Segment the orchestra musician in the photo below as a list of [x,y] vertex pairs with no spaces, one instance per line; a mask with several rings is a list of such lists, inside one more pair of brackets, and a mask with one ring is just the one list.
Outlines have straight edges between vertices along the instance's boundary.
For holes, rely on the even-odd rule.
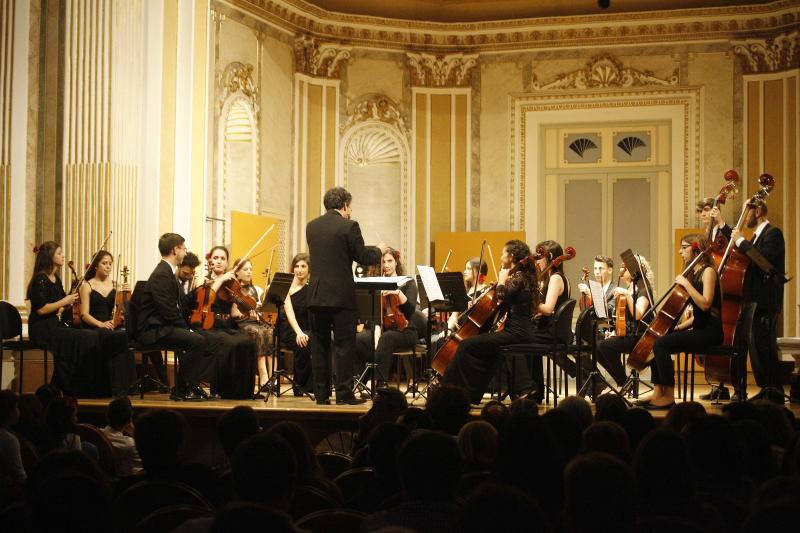
[[[474,257],[466,261],[465,267],[463,273],[465,286],[468,298],[468,310],[473,302],[473,295],[476,301],[487,287],[485,280],[488,273],[488,265],[478,257]],[[453,331],[458,330],[458,321],[460,314],[457,312],[453,312],[449,315],[448,322],[448,330]]]
[[135,315],[135,336],[139,342],[146,345],[165,344],[176,346],[184,349],[172,398],[196,402],[210,397],[199,385],[204,381],[211,381],[216,378],[216,354],[206,350],[206,341],[203,336],[189,329],[183,313],[185,303],[182,298],[182,291],[176,276],[178,265],[182,263],[186,254],[185,239],[176,233],[166,233],[159,238],[158,246],[162,259],[153,271],[142,289],[134,291],[131,301],[131,307]]
[[692,312],[689,318],[676,325],[672,331],[657,339],[652,347],[655,357],[651,364],[654,389],[651,398],[641,400],[639,404],[651,410],[666,410],[674,406],[674,387],[675,379],[672,355],[682,353],[703,353],[704,348],[719,345],[723,340],[723,334],[721,318],[721,293],[717,274],[712,257],[708,254],[703,254],[709,247],[709,242],[705,235],[691,233],[683,238],[680,245],[680,254],[684,263],[684,268],[700,254],[704,255],[695,264],[689,278],[679,275],[674,281],[689,294]]
[[[533,332],[531,342],[539,344],[549,344],[555,341],[551,331],[553,315],[560,306],[570,298],[571,290],[569,282],[564,273],[563,264],[553,267],[553,260],[564,255],[563,247],[554,240],[546,240],[538,243],[536,249],[543,248],[546,252],[544,256],[537,260],[537,270],[542,273],[538,279],[540,302],[532,311]],[[536,398],[540,403],[543,397],[544,385],[542,362],[535,362],[532,368],[533,379],[537,388]],[[575,375],[575,365],[570,361],[566,361],[567,370],[572,369],[572,375]]]
[[716,198],[712,197],[707,197],[697,202],[697,206],[696,210],[701,227],[707,228],[714,221],[711,237],[711,242],[716,242],[718,235],[724,236],[726,242],[731,239],[732,229],[724,220],[718,207],[714,206]]
[[[625,308],[627,329],[625,336],[617,336],[614,329],[607,333],[607,337],[597,344],[597,363],[607,371],[618,387],[622,387],[626,381],[626,373],[624,364],[622,360],[622,354],[628,353],[634,347],[646,328],[646,324],[642,322],[649,314],[651,304],[647,294],[643,291],[637,292],[635,306],[633,300],[634,284],[629,271],[624,266],[620,280],[626,285],[616,287],[613,292],[615,299],[619,296],[626,298],[627,302]],[[643,256],[635,255],[640,267],[650,286],[654,287],[654,277],[651,266]],[[606,384],[599,380],[595,386],[594,399],[606,388]],[[635,308],[635,313],[630,312]]]
[[[780,404],[784,404],[783,386],[779,370],[779,361],[776,334],[777,321],[783,306],[785,259],[785,241],[781,229],[771,224],[767,218],[768,210],[766,203],[761,199],[755,199],[755,206],[748,215],[746,226],[754,230],[753,239],[747,240],[738,229],[734,230],[731,236],[735,244],[742,252],[747,253],[751,249],[755,249],[774,267],[774,271],[764,272],[755,261],[751,261],[745,276],[745,286],[749,291],[750,297],[757,305],[755,312],[752,332],[756,349],[750,351],[751,362],[756,383],[762,389],[753,399],[766,399]],[[746,391],[738,391],[742,398],[746,398]]]
[[[504,246],[501,257],[501,269],[498,274],[498,281],[495,287],[496,296],[501,302],[502,307],[508,310],[508,314],[503,331],[494,331],[473,336],[462,340],[458,345],[455,356],[442,377],[441,382],[460,386],[468,390],[472,404],[479,404],[501,357],[500,348],[512,344],[529,342],[532,335],[531,313],[536,291],[536,280],[532,269],[519,268],[510,276],[511,270],[519,263],[531,255],[529,246],[520,240],[510,240]],[[524,383],[522,389],[530,389],[533,383],[526,383],[525,372],[520,375],[518,371],[518,383]],[[535,390],[528,394],[536,394]]]
[[239,329],[251,337],[254,344],[257,357],[257,362],[259,389],[259,393],[265,391],[270,376],[268,371],[272,368],[273,334],[273,327],[262,320],[259,315],[262,289],[252,284],[253,274],[253,268],[250,260],[246,259],[243,265],[239,265],[240,259],[233,263],[239,267],[235,274],[244,292],[259,303],[259,309],[254,309],[244,312],[234,303],[232,313],[236,317]]
[[223,298],[224,285],[235,278],[234,270],[228,271],[229,253],[226,247],[217,245],[213,247],[209,253],[208,259],[210,267],[210,280],[208,284],[216,297],[210,308],[214,315],[214,325],[212,330],[204,332],[216,342],[216,350],[218,354],[218,379],[212,391],[227,399],[251,399],[253,395],[253,387],[256,370],[256,347],[251,337],[239,329],[237,320],[244,316],[238,309],[232,298]]
[[284,303],[284,313],[280,324],[281,342],[283,346],[293,350],[293,379],[294,383],[293,394],[299,396],[313,388],[311,361],[311,351],[309,334],[310,330],[308,302],[308,285],[310,270],[310,259],[309,254],[301,252],[294,256],[291,263],[294,278]]
[[[100,381],[105,380],[109,382],[112,396],[116,397],[125,396],[130,386],[136,380],[136,371],[133,353],[128,346],[128,337],[124,329],[115,329],[113,320],[117,290],[110,277],[113,265],[113,256],[109,252],[102,250],[97,252],[84,278],[84,282],[80,287],[81,320],[84,328],[96,331],[99,337],[100,353],[105,355],[107,359],[103,365],[93,369],[87,369],[86,379]],[[119,290],[130,291],[129,285],[123,284]]]
[[[614,269],[614,263],[612,258],[604,255],[598,255],[594,257],[593,272],[596,281],[601,284],[607,301],[610,315],[614,313],[615,305],[616,301],[614,291],[617,286],[613,279]],[[590,295],[588,284],[582,282],[578,284],[578,289],[581,294]]]
[[[357,334],[357,346],[359,358],[362,363],[374,359],[377,364],[375,380],[378,388],[387,386],[392,365],[394,352],[411,349],[416,343],[418,336],[416,328],[412,321],[412,317],[416,310],[418,290],[415,280],[411,280],[397,290],[381,291],[384,314],[388,312],[389,298],[394,298],[396,307],[402,314],[405,319],[406,325],[402,329],[385,321],[376,346],[374,339],[374,332],[372,328],[365,328]],[[381,261],[381,275],[388,277],[392,277],[405,275],[404,267],[400,259],[400,252],[390,247],[383,255]]]

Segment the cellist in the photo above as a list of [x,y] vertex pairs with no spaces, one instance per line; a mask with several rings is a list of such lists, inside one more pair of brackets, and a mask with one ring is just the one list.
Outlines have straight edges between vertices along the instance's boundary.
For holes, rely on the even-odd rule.
[[[381,291],[384,315],[388,312],[386,307],[390,305],[390,299],[394,299],[395,311],[400,310],[406,323],[398,325],[396,321],[383,321],[380,337],[375,345],[373,328],[365,328],[357,334],[356,342],[359,359],[362,363],[372,359],[377,363],[375,380],[378,388],[387,384],[392,365],[394,351],[411,349],[416,343],[418,338],[418,333],[411,319],[416,310],[418,290],[416,283],[413,279],[398,289],[389,291]],[[405,270],[400,258],[400,252],[390,247],[381,257],[381,276],[392,277],[405,275]]]
[[675,280],[689,295],[692,314],[690,318],[676,325],[672,331],[657,339],[652,347],[655,357],[651,364],[654,389],[650,398],[637,403],[651,410],[667,410],[674,406],[674,387],[675,379],[672,355],[683,352],[700,353],[706,348],[718,345],[723,341],[723,334],[721,318],[721,293],[717,273],[712,257],[706,252],[709,246],[706,236],[699,234],[689,234],[681,240],[680,253],[684,263],[684,270],[698,255],[703,254],[696,262],[689,278],[679,275]]
[[[508,312],[504,330],[476,335],[463,340],[459,343],[455,356],[442,377],[441,382],[457,385],[466,388],[473,404],[479,404],[487,388],[500,355],[500,347],[512,344],[529,342],[534,330],[530,320],[533,302],[536,294],[536,278],[532,268],[528,269],[518,268],[512,275],[511,271],[522,261],[531,255],[529,246],[520,240],[510,240],[504,246],[500,260],[501,268],[498,274],[498,281],[495,287],[496,295]],[[522,389],[531,387],[533,383],[524,383]]]
[[[485,280],[488,270],[488,265],[478,257],[474,257],[466,261],[465,267],[463,273],[466,292],[469,298],[468,305],[468,310],[473,301],[473,295],[480,296],[487,287]],[[448,319],[448,329],[451,331],[457,330],[459,314],[458,312],[452,312]]]

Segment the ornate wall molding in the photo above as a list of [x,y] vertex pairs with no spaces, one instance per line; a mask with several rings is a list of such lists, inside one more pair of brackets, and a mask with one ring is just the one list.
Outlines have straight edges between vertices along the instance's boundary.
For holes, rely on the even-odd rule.
[[330,12],[301,0],[227,0],[226,5],[251,14],[269,24],[324,40],[346,42],[352,46],[387,49],[411,49],[444,52],[467,49],[474,52],[505,50],[568,48],[589,46],[636,45],[658,42],[699,42],[749,38],[756,34],[762,35],[794,29],[800,21],[800,12],[796,0],[780,0],[766,4],[617,14],[602,14],[570,17],[549,17],[473,23],[443,23],[389,19]]
[[796,30],[790,33],[783,34],[767,39],[749,39],[732,42],[734,53],[742,59],[743,70],[747,73],[755,73],[774,72],[793,69],[800,66],[800,31]]
[[432,87],[464,87],[470,85],[472,68],[477,66],[478,54],[465,54],[461,53],[444,55],[436,55],[425,53],[417,53],[407,52],[407,56],[413,86]]
[[304,74],[315,77],[333,78],[338,79],[341,75],[340,66],[349,59],[352,47],[338,43],[320,42],[315,38],[304,35],[296,38],[294,44],[295,70]]
[[369,121],[379,121],[387,124],[392,127],[406,139],[410,135],[398,104],[394,102],[391,98],[381,94],[368,94],[357,99],[349,107],[345,123],[341,126],[340,131],[345,132],[358,123]]
[[642,71],[627,67],[608,53],[595,57],[588,61],[585,68],[561,75],[555,80],[544,85],[537,81],[535,72],[532,76],[531,88],[536,91],[542,91],[558,89],[568,90],[573,89],[585,90],[590,89],[625,88],[651,86],[664,86],[677,85],[679,80],[678,69],[667,79],[658,78],[650,71]]
[[220,110],[228,98],[232,95],[238,92],[250,103],[255,113],[258,113],[259,108],[258,103],[258,88],[254,80],[254,66],[251,64],[246,64],[239,62],[232,62],[224,70],[219,79],[220,89],[218,103]]

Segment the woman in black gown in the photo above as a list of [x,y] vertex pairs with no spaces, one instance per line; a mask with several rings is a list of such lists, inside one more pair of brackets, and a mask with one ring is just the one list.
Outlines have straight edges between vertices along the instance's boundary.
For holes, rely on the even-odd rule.
[[67,327],[59,318],[59,312],[77,301],[78,293],[66,295],[57,272],[65,264],[63,251],[60,245],[53,241],[48,241],[33,250],[37,253],[32,276],[27,287],[27,297],[31,306],[28,322],[29,337],[33,342],[45,344],[53,355],[54,367],[53,384],[69,395],[88,397],[101,397],[110,395],[107,379],[98,381],[95,370],[99,367],[100,356],[98,336],[90,331],[78,328]]
[[294,359],[294,383],[293,392],[295,396],[301,396],[304,391],[310,391],[313,387],[311,361],[311,351],[309,343],[309,337],[310,329],[308,307],[308,286],[310,266],[310,256],[306,253],[298,253],[292,260],[291,267],[295,276],[284,303],[284,311],[280,326],[280,338],[282,346],[293,350]]
[[[81,308],[81,319],[84,328],[95,331],[98,335],[101,358],[95,371],[97,382],[107,382],[110,386],[111,395],[115,397],[125,396],[136,375],[135,363],[132,351],[128,348],[128,337],[123,327],[115,328],[113,318],[115,307],[116,289],[110,278],[113,265],[113,257],[108,251],[99,251],[89,269],[80,288]],[[120,290],[129,290],[129,286],[123,286]]]
[[260,318],[259,313],[261,299],[260,288],[253,284],[253,269],[251,260],[246,259],[241,266],[239,259],[233,264],[238,266],[236,276],[244,293],[252,298],[257,303],[258,309],[245,310],[239,309],[238,305],[234,304],[231,311],[237,321],[238,329],[251,337],[257,356],[257,361],[259,393],[265,390],[270,376],[270,372],[273,366],[272,356],[273,348],[273,334],[274,328]]

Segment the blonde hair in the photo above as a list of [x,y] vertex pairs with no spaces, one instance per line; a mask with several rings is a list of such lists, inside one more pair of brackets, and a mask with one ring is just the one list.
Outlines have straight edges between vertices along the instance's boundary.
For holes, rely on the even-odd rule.
[[644,275],[652,288],[655,286],[654,279],[654,274],[651,267],[650,263],[646,260],[644,256],[637,254],[635,256],[639,262]]

